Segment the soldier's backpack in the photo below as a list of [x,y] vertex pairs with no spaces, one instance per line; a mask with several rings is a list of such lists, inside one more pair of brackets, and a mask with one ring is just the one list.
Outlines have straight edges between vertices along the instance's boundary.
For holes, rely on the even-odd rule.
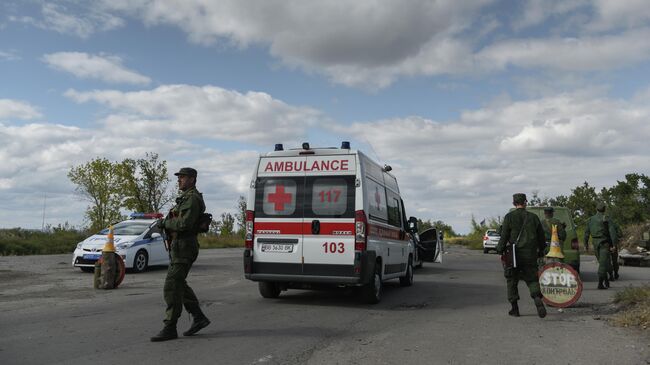
[[204,233],[209,231],[210,225],[212,221],[212,215],[209,213],[202,213],[199,217],[197,225],[197,231],[200,233]]

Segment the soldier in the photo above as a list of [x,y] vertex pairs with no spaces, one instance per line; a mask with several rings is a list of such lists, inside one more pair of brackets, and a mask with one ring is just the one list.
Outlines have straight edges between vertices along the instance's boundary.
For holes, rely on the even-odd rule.
[[181,193],[176,199],[176,204],[170,211],[166,218],[158,223],[160,228],[165,230],[166,234],[171,235],[171,247],[169,247],[171,260],[164,286],[164,299],[167,305],[163,328],[156,336],[151,337],[151,341],[166,341],[178,338],[176,327],[177,321],[181,314],[183,306],[193,317],[192,326],[182,334],[190,337],[211,323],[200,309],[197,297],[186,281],[187,276],[193,263],[197,259],[199,249],[197,237],[197,229],[199,217],[206,210],[202,195],[195,187],[197,172],[194,168],[184,167],[174,174],[178,177],[178,185]]
[[554,207],[544,207],[544,214],[545,218],[542,223],[545,235],[545,239],[547,243],[550,243],[552,234],[552,227],[553,225],[557,226],[557,230],[560,246],[560,247],[564,247],[563,245],[566,238],[566,224],[562,222],[558,219],[554,217]]
[[541,222],[535,214],[526,211],[527,200],[525,194],[519,193],[513,195],[513,205],[517,208],[505,215],[502,226],[500,239],[496,249],[498,253],[508,255],[514,245],[514,265],[504,263],[504,273],[507,283],[508,300],[511,304],[509,315],[519,317],[518,299],[519,301],[518,286],[519,279],[525,281],[536,306],[538,315],[541,319],[546,316],[546,310],[543,303],[537,275],[537,259],[544,256],[545,242],[545,237]]
[[616,234],[616,241],[613,242],[613,246],[611,250],[611,270],[608,272],[609,276],[609,281],[614,281],[619,279],[619,270],[618,255],[619,247],[622,236],[622,232],[619,225],[615,221],[610,220],[610,222],[614,227]]
[[616,230],[613,224],[609,224],[609,219],[605,214],[606,206],[604,202],[598,202],[596,208],[598,212],[587,220],[584,236],[585,247],[587,248],[590,234],[593,240],[593,244],[594,252],[599,264],[598,271],[598,289],[605,289],[609,288],[609,281],[607,275],[610,270],[611,264],[611,250],[613,246],[612,242],[617,242]]

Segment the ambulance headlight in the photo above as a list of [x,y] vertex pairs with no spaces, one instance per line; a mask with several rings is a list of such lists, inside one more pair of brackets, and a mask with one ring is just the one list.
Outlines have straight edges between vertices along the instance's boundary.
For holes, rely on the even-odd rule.
[[77,249],[81,249],[83,244],[83,240],[82,242],[77,243],[76,248]]

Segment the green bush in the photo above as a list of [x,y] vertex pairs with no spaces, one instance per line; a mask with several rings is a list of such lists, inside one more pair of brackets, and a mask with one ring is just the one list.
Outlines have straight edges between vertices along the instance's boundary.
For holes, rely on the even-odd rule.
[[244,247],[244,240],[239,234],[225,235],[203,234],[198,237],[200,248],[221,248],[240,247]]
[[19,228],[12,229],[0,229],[0,255],[4,256],[11,255],[57,254],[66,253],[72,253],[77,243],[85,239],[88,233],[74,230],[58,229],[53,229],[52,232],[46,232],[26,230]]

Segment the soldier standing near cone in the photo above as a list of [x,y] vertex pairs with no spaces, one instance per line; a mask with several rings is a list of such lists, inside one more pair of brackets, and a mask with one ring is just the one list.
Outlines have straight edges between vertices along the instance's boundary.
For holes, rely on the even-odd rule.
[[513,204],[516,209],[506,214],[503,221],[500,239],[496,249],[498,254],[509,255],[514,255],[515,260],[504,260],[504,273],[507,283],[508,301],[512,304],[508,315],[519,317],[518,299],[519,301],[518,286],[519,280],[525,281],[536,306],[538,315],[541,319],[547,315],[543,302],[537,275],[538,268],[537,259],[544,256],[545,242],[545,237],[541,222],[535,214],[526,211],[527,198],[525,194],[518,193],[513,195]]
[[617,236],[614,224],[610,224],[609,219],[605,214],[606,206],[604,202],[598,202],[596,208],[598,212],[587,220],[584,236],[585,247],[587,248],[590,235],[592,236],[594,252],[599,264],[598,271],[598,289],[606,289],[610,286],[608,277],[608,273],[611,269],[611,251],[613,247],[613,243],[617,241]]
[[155,336],[150,341],[167,341],[178,337],[176,327],[178,319],[182,312],[183,306],[193,316],[192,326],[182,334],[189,337],[211,323],[200,309],[197,297],[186,281],[187,276],[193,263],[197,259],[199,249],[197,237],[198,229],[198,221],[201,214],[205,212],[205,206],[202,195],[195,187],[197,175],[197,171],[193,168],[185,167],[176,173],[181,194],[176,199],[176,204],[165,219],[159,222],[159,227],[172,236],[170,251],[171,260],[164,286],[164,298],[167,306],[163,329]]
[[554,217],[554,207],[544,207],[544,214],[545,218],[542,223],[545,235],[546,242],[550,244],[552,236],[552,229],[553,225],[557,226],[557,230],[559,241],[560,247],[563,247],[564,242],[566,238],[566,224],[562,222],[558,219]]

